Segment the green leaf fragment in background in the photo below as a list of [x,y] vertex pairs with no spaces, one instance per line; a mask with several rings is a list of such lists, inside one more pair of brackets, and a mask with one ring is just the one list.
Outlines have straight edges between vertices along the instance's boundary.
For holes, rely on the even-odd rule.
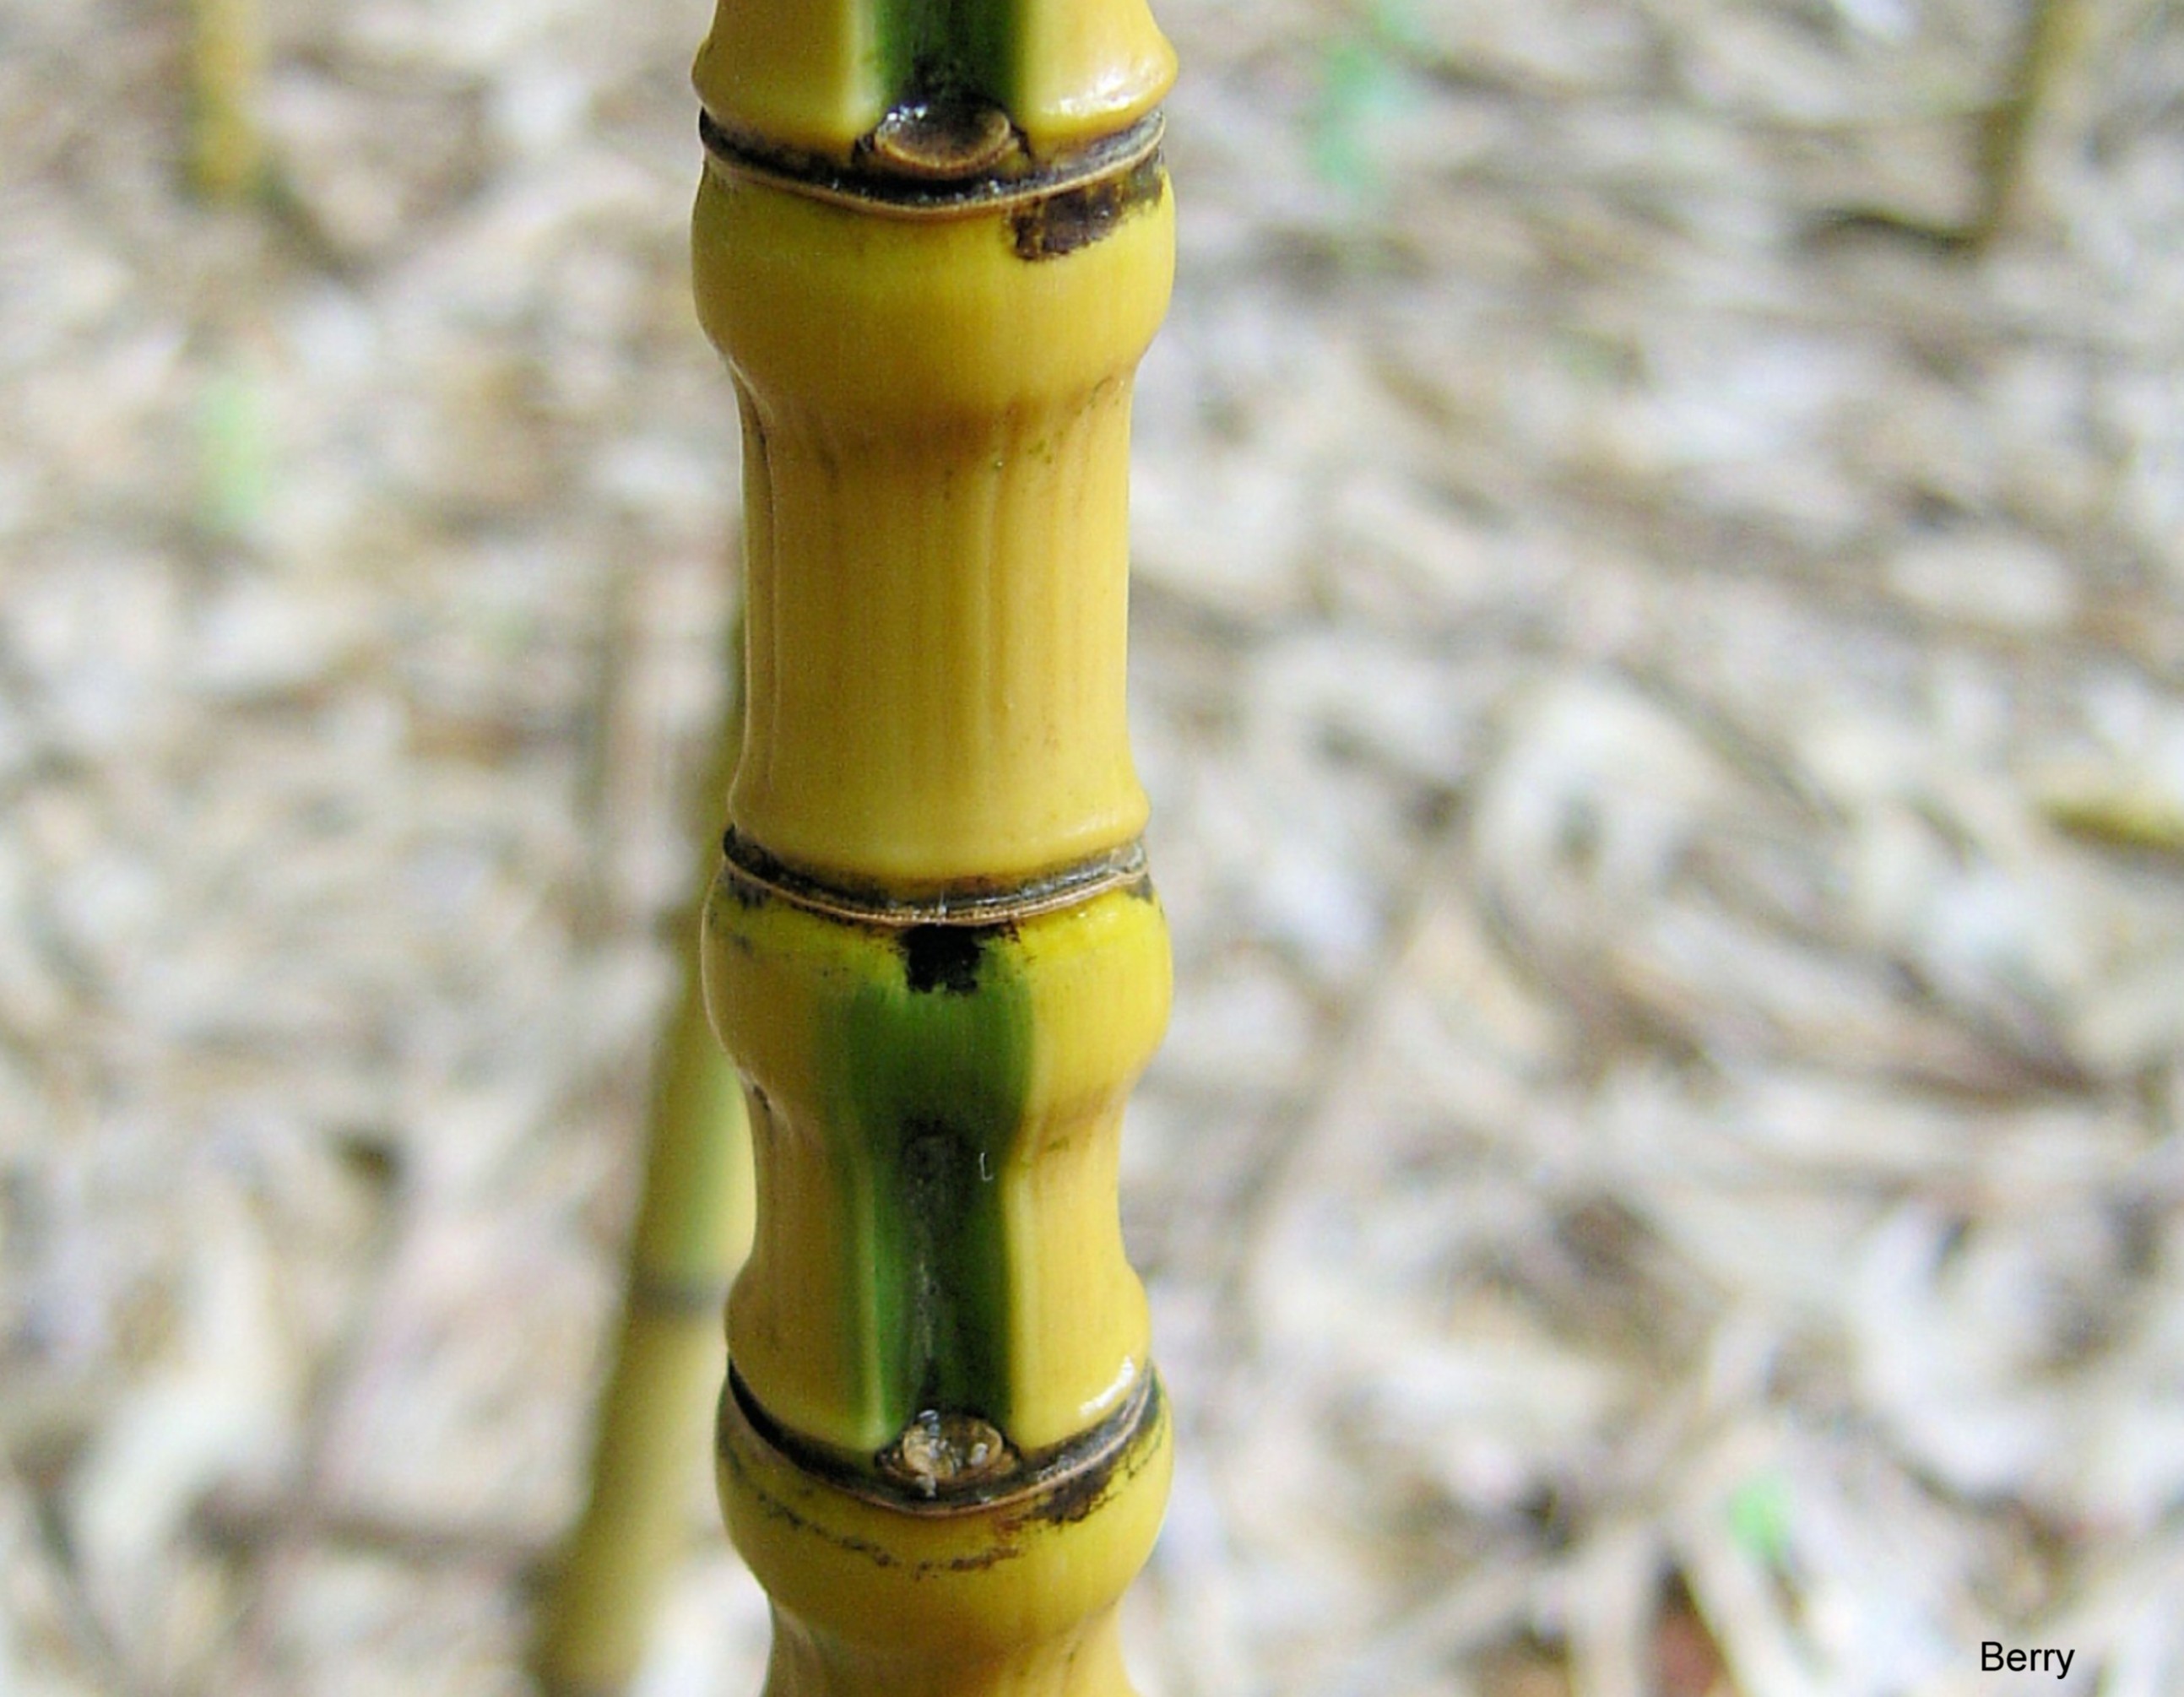
[[1372,26],[1377,36],[1396,53],[1417,58],[1429,57],[1433,51],[1431,38],[1421,20],[1417,7],[1408,0],[1382,0],[1373,8]]
[[1727,1512],[1732,1538],[1741,1549],[1771,1569],[1780,1571],[1786,1563],[1793,1499],[1787,1479],[1779,1471],[1770,1470],[1755,1475],[1738,1488],[1728,1501]]
[[1334,186],[1359,193],[1373,192],[1379,187],[1379,176],[1362,132],[1385,71],[1384,59],[1373,42],[1351,36],[1331,44],[1323,62],[1319,97],[1312,120],[1309,155],[1317,175]]
[[1373,132],[1380,121],[1411,105],[1414,96],[1404,76],[1403,60],[1423,50],[1423,36],[1412,8],[1401,0],[1384,0],[1362,25],[1329,43],[1322,62],[1318,98],[1310,120],[1309,154],[1315,173],[1329,184],[1362,196],[1376,197],[1384,189],[1384,174],[1375,154]]
[[270,444],[261,390],[248,375],[232,369],[213,372],[200,397],[198,420],[201,517],[209,528],[230,535],[254,527],[266,505],[270,487]]

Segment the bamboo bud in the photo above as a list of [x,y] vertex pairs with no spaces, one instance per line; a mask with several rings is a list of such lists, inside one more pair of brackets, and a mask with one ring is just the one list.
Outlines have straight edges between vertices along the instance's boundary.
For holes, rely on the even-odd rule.
[[770,1697],[1127,1697],[1113,1610],[1156,1532],[1170,1460],[1142,1289],[1123,1256],[1115,1198],[1122,1104],[1165,1028],[1170,984],[1167,931],[1137,845],[1145,813],[1125,726],[1128,427],[1131,375],[1167,304],[1173,225],[1153,107],[1173,64],[1141,3],[726,0],[698,70],[710,156],[693,230],[699,317],[733,373],[744,432],[748,714],[722,866],[704,920],[705,995],[749,1102],[758,1194],[755,1248],[729,1303],[730,1382],[720,1404],[720,1479],[729,1527],[776,1609]]

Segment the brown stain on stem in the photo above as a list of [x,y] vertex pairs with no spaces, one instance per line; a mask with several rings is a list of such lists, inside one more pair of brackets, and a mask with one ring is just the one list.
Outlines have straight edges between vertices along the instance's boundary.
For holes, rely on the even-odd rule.
[[1131,212],[1156,204],[1165,190],[1166,176],[1162,154],[1156,150],[1140,159],[1126,172],[1096,180],[1017,208],[1011,220],[1014,249],[1018,257],[1030,262],[1064,257],[1111,234]]

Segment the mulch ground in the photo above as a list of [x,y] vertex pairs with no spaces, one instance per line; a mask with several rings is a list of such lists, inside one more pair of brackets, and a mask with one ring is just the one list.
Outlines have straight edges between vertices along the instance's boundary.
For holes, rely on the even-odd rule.
[[[1183,1438],[1171,1517],[1127,1622],[1148,1697],[1988,1694],[1981,1644],[2070,1650],[2066,1691],[2160,1697],[2184,1686],[2184,23],[2159,0],[2083,0],[2078,45],[2042,92],[2006,227],[1983,254],[1943,239],[1978,208],[1982,114],[2010,87],[2025,7],[1975,0],[1173,1],[1161,10],[1188,68],[1170,110],[1183,232],[1177,300],[1139,388],[1133,708],[1179,971],[1174,1026],[1132,1114],[1123,1199]],[[181,193],[182,9],[131,0],[5,0],[0,23],[0,1689],[42,1696],[514,1692],[530,1571],[571,1510],[629,1206],[649,1047],[677,974],[664,923],[702,870],[680,823],[720,703],[737,481],[728,388],[689,311],[683,226],[699,160],[685,70],[708,8],[569,0],[299,0],[267,6],[268,204],[214,212]],[[645,1697],[756,1690],[764,1605],[722,1542],[694,1456],[691,1562],[669,1604]]]

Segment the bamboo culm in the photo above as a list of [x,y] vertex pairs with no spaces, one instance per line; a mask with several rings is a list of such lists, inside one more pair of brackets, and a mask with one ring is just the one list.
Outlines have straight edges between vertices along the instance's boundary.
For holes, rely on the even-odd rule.
[[1122,1107],[1165,1028],[1171,980],[1167,932],[1138,841],[1147,809],[1131,762],[1125,712],[1128,438],[1132,373],[1167,309],[1173,220],[1156,112],[1173,60],[1139,0],[1004,0],[977,8],[901,0],[724,0],[697,71],[708,158],[693,226],[699,317],[733,373],[744,433],[747,722],[703,944],[707,1005],[745,1086],[758,1191],[754,1249],[729,1303],[730,1372],[716,1429],[720,1483],[730,1532],[774,1605],[768,1697],[1127,1697],[1114,1611],[1158,1530],[1172,1454],[1143,1290],[1123,1254],[1116,1200]]
[[190,118],[187,176],[193,192],[214,204],[246,200],[263,186],[265,152],[256,109],[264,46],[258,0],[190,0]]
[[[627,1689],[644,1661],[663,1591],[687,1546],[688,1489],[724,1363],[721,1320],[729,1283],[749,1249],[753,1194],[749,1134],[738,1080],[707,1024],[695,946],[700,902],[694,899],[672,927],[686,963],[680,993],[657,1060],[646,1128],[644,1178],[627,1265],[623,1310],[609,1379],[599,1408],[586,1507],[554,1560],[534,1620],[531,1665],[548,1697],[609,1697]],[[730,663],[731,696],[699,789],[704,837],[710,841],[741,738],[739,665]],[[741,651],[739,623],[732,651]]]

